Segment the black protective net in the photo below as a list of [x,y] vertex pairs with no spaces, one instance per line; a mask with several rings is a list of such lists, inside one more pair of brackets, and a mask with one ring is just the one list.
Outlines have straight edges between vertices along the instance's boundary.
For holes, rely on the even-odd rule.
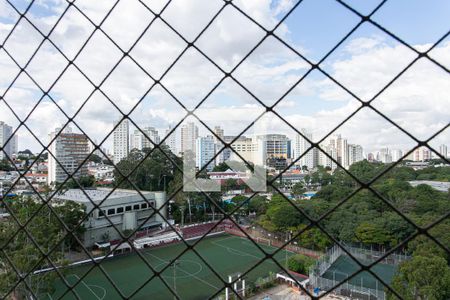
[[[401,124],[382,111],[376,100],[381,97],[415,65],[424,61],[449,76],[448,66],[430,53],[448,38],[449,30],[423,51],[398,36],[377,20],[377,12],[391,1],[382,1],[365,13],[344,1],[334,2],[346,17],[356,20],[321,56],[312,58],[293,43],[284,39],[281,28],[288,18],[302,12],[305,0],[292,3],[275,22],[262,19],[244,4],[231,1],[217,1],[212,11],[201,11],[203,18],[181,22],[174,22],[174,17],[185,18],[176,3],[168,1],[160,5],[147,1],[109,1],[102,4],[102,10],[86,13],[80,1],[66,1],[50,24],[37,23],[36,1],[16,1],[2,0],[1,6],[16,18],[1,39],[0,52],[18,72],[7,74],[11,79],[1,92],[0,102],[18,122],[15,132],[30,136],[41,150],[36,159],[21,170],[2,148],[5,158],[20,175],[17,182],[21,181],[34,192],[33,209],[27,214],[5,199],[2,203],[4,211],[10,215],[2,228],[0,273],[3,277],[0,286],[2,296],[35,299],[45,298],[35,286],[58,280],[63,291],[57,297],[84,298],[76,289],[85,284],[83,280],[95,269],[101,272],[117,295],[125,299],[144,297],[139,293],[148,283],[157,281],[175,298],[183,298],[183,291],[177,290],[167,274],[186,253],[193,253],[222,286],[211,289],[210,298],[222,297],[226,288],[236,298],[244,298],[241,292],[233,290],[238,282],[265,261],[273,261],[299,288],[303,293],[313,299],[324,297],[338,289],[342,289],[364,272],[374,277],[393,298],[404,299],[403,293],[391,287],[376,266],[396,254],[419,236],[428,239],[449,256],[448,244],[430,232],[448,221],[449,211],[442,211],[439,217],[420,225],[377,188],[376,183],[398,167],[400,163],[418,148],[425,147],[445,163],[450,162],[436,147],[432,141],[448,129],[448,122],[425,139],[416,135],[409,124]],[[146,197],[136,183],[143,174],[138,171],[150,156],[160,155],[169,161],[174,172],[183,173],[182,162],[163,146],[188,118],[194,119],[224,146],[209,162],[214,161],[226,148],[245,162],[244,157],[231,146],[255,124],[270,113],[279,123],[307,141],[310,146],[275,176],[267,179],[267,186],[273,193],[281,196],[291,210],[305,220],[306,226],[282,238],[274,251],[269,251],[238,223],[236,217],[247,203],[261,193],[255,192],[248,199],[227,211],[210,192],[199,192],[221,219],[194,241],[187,241],[168,220],[165,211],[183,192],[183,184],[172,186],[163,205],[155,209],[142,223],[156,216],[165,221],[185,247],[166,262],[164,268],[156,268],[142,252],[136,249],[132,239],[141,227],[125,232],[116,226],[107,213],[103,214],[110,228],[120,236],[121,243],[111,247],[102,259],[96,259],[77,234],[91,214],[100,210],[103,203],[122,186],[132,189],[147,203]],[[411,58],[392,77],[369,96],[361,94],[343,80],[334,77],[327,66],[327,61],[363,26],[372,26],[407,50]],[[349,123],[362,112],[368,112],[409,139],[412,146],[410,150],[369,178],[361,178],[344,167],[338,159],[323,148],[323,142]],[[364,263],[338,234],[325,228],[324,222],[341,211],[356,197],[375,197],[381,207],[399,217],[398,222],[406,232],[404,239],[368,263]],[[347,117],[332,125],[320,140],[313,140],[277,110],[289,94],[314,75],[333,83],[357,104]],[[278,183],[288,169],[314,149],[320,151],[332,164],[336,164],[351,186],[337,204],[318,212],[305,209],[286,196]],[[276,257],[304,235],[315,229],[350,258],[354,268],[340,281],[336,281],[319,295],[299,282]],[[89,160],[91,155],[80,160],[73,172],[52,153],[50,145],[71,126],[88,137],[92,153],[100,154],[114,167],[115,179],[114,187],[106,193],[101,201],[92,201],[92,195],[77,175]],[[307,67],[277,98],[270,101],[241,75],[240,68],[270,40]],[[249,240],[262,255],[252,267],[245,269],[231,281],[217,270],[210,258],[204,258],[198,248],[209,233],[217,231],[225,222]],[[215,92],[231,85],[253,100],[258,113],[230,140],[225,140],[198,112]],[[164,94],[185,115],[157,142],[138,122],[141,104],[153,93]],[[102,146],[113,138],[113,134],[127,120],[151,143],[150,150],[142,154],[132,166],[121,168],[110,159]],[[126,294],[116,279],[112,278],[104,265],[110,255],[124,243],[128,243],[134,253],[148,269],[148,278],[140,278],[139,287]],[[237,41],[248,46],[244,53],[230,62],[209,53],[215,53],[207,43],[217,38],[211,29],[218,22],[225,22],[231,14],[239,16],[244,26],[236,29],[236,36],[247,29],[254,34],[252,41]],[[188,64],[191,56],[200,57],[214,69],[214,75],[206,82],[201,82],[203,90],[197,101],[180,96],[166,77],[195,77],[204,70]],[[26,175],[45,154],[54,160],[67,178],[51,192],[38,191]],[[65,190],[68,183],[77,188],[91,203],[93,208],[74,223],[68,220],[52,200]],[[99,140],[91,136],[103,128],[90,128],[80,120],[86,109],[102,102],[112,108],[104,114],[120,114],[121,119]],[[65,122],[48,141],[42,141],[42,134],[35,132],[36,115],[49,104]],[[74,245],[91,261],[83,275],[70,279],[61,267],[66,246]],[[114,87],[119,76],[141,76],[147,81],[141,90],[127,90],[136,99],[126,108],[115,99],[119,93],[103,87]],[[85,81],[85,86],[73,86],[75,96],[84,100],[66,112],[53,89],[59,85],[70,85],[75,76]],[[140,49],[142,40],[150,41],[158,39],[153,48],[166,39],[177,40],[178,48],[171,53],[161,53],[155,63],[144,56],[146,49]],[[60,40],[58,27],[70,26],[70,22],[83,23],[87,30],[83,39],[77,34],[73,41],[78,51],[68,50]],[[41,96],[23,109],[15,101],[14,87],[25,83],[33,85]],[[129,5],[146,12],[147,18],[133,21],[132,28],[122,28],[127,33],[121,35],[110,24],[135,18],[122,12]],[[35,236],[35,227],[43,226],[35,221],[42,220],[44,215],[59,229],[44,236]],[[48,70],[42,59],[35,60],[47,46],[54,54],[46,60],[60,60],[60,68]],[[24,33],[23,28],[34,31],[28,43],[16,48],[11,40]],[[19,240],[26,240],[26,245],[35,256],[29,257],[25,249],[16,248]],[[88,58],[97,60],[96,73],[85,65]],[[177,73],[177,68],[186,62],[193,72]],[[154,27],[165,27],[162,38],[153,32]],[[3,190],[3,196],[15,190],[15,183]],[[10,253],[24,251],[21,262]],[[51,72],[51,81],[41,79],[44,72]],[[89,43],[95,39],[102,47],[93,49]],[[54,276],[48,281],[44,278],[50,273]],[[101,292],[92,293],[100,300]],[[196,173],[204,172],[208,163]],[[36,272],[49,267],[49,272]],[[135,71],[120,72],[121,68]]]

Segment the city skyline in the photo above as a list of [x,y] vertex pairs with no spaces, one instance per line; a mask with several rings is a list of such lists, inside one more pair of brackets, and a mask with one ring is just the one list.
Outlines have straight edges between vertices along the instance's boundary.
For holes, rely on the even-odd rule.
[[[320,139],[359,107],[360,103],[321,72],[314,70],[295,88],[290,89],[309,67],[308,63],[273,38],[268,38],[232,75],[248,89],[249,93],[228,77],[209,96],[195,113],[213,129],[215,125],[230,129],[228,135],[237,135],[264,110],[256,98],[268,106],[289,91],[273,109],[297,129],[309,127],[316,138]],[[122,117],[106,96],[126,115],[135,106],[153,82],[131,59],[124,59],[98,91],[74,67],[70,67],[42,100],[26,123],[41,141],[45,141],[50,128],[57,124],[63,124],[68,120],[53,103],[52,99],[71,117],[92,91],[92,97],[73,120],[92,138],[100,142],[112,129],[113,121]],[[369,100],[395,75],[414,58],[413,52],[372,26],[366,25],[361,27],[321,65],[323,69],[361,100]],[[407,131],[421,139],[425,140],[448,124],[450,101],[446,95],[450,85],[445,72],[425,60],[421,59],[373,102],[374,107]],[[184,118],[187,114],[168,91],[189,109],[194,108],[221,78],[221,73],[198,52],[190,48],[161,82],[164,86],[156,85],[129,115],[136,123],[155,128],[161,133]],[[350,16],[336,3],[323,3],[320,11],[326,15],[323,26],[333,28],[323,36],[314,34],[317,29],[311,28],[305,32],[300,25],[319,13],[318,5],[311,1],[304,1],[302,10],[287,19],[277,30],[277,34],[313,62],[323,56],[340,34],[345,33],[358,19]],[[206,37],[198,40],[198,47],[214,59],[226,70],[235,65],[259,35],[258,29],[234,13],[225,10],[229,21],[222,24],[216,22],[207,32],[207,37],[213,37],[205,44]],[[410,138],[378,114],[364,107],[337,131],[370,151],[384,147],[407,149],[413,144]],[[183,48],[183,41],[158,20],[130,54],[143,63],[143,67],[157,78]],[[374,16],[399,32],[417,49],[426,50],[445,29],[437,20],[443,20],[448,3],[440,2],[441,7],[428,12],[423,22],[429,22],[430,35],[400,27],[391,15],[401,4],[387,4]],[[119,53],[103,34],[97,32],[76,62],[97,85]],[[41,87],[48,88],[65,64],[64,59],[50,43],[45,43],[27,69]],[[82,17],[72,9],[68,9],[69,18],[57,26],[50,38],[72,58],[89,31],[90,26],[78,21]],[[20,74],[14,87],[5,93],[4,99],[10,106],[14,100],[14,109],[20,119],[24,119],[43,94],[26,74]],[[24,22],[20,22],[17,30],[5,45],[5,49],[17,51],[18,63],[23,65],[30,57],[29,53],[18,51],[24,42],[37,46],[39,34]],[[292,5],[292,1],[257,2],[251,9],[268,26],[276,23]],[[66,4],[62,3],[46,6],[44,2],[33,5],[29,13],[44,32]],[[132,45],[125,19],[123,28],[118,28],[113,24],[117,14],[105,23],[107,33],[118,29],[115,37],[123,47]],[[445,40],[430,51],[430,56],[446,65],[449,58],[450,41]],[[7,4],[2,2],[2,14],[0,36],[15,22],[17,15]],[[17,133],[24,146],[37,153],[42,148],[26,128],[21,127]],[[182,19],[174,19],[175,10],[163,14],[187,35],[194,37],[199,28],[188,28]],[[0,114],[5,122],[16,128],[19,122],[4,103],[0,103]],[[7,74],[17,74],[17,68],[4,52],[0,50],[0,64]],[[88,13],[101,17],[107,8],[97,3],[83,3],[82,7]],[[430,142],[435,149],[450,141],[449,130],[445,130]],[[240,26],[248,26],[248,32],[225,43],[223,39]],[[147,17],[147,12],[138,9],[139,3],[134,3],[122,10]],[[287,125],[277,118],[274,123],[276,133],[288,134]],[[4,92],[14,78],[3,75],[0,79],[0,90]],[[415,15],[424,12],[417,3],[408,8],[408,14]],[[358,4],[358,9],[367,12],[373,7],[373,3]],[[48,67],[47,72],[37,72],[35,67],[44,61]],[[211,1],[207,7],[213,11],[217,8],[218,3]],[[196,13],[196,6],[186,8],[187,15]],[[69,25],[74,26],[76,34],[66,35]],[[198,19],[206,22],[210,16],[199,13]],[[108,139],[102,147],[112,148],[112,141]],[[98,60],[103,68],[97,69],[93,63]],[[159,59],[157,64],[149,64],[155,56]],[[238,3],[245,9],[250,9],[247,3]],[[152,47],[163,41],[162,49]],[[204,129],[199,127],[200,135],[204,135]],[[344,17],[345,22],[339,22],[339,16]],[[235,23],[228,28],[228,22]]]

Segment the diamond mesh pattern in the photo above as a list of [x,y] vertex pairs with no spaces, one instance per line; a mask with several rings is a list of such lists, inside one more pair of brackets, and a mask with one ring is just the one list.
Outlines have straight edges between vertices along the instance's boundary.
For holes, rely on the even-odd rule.
[[[94,141],[77,121],[77,117],[86,105],[92,105],[98,95],[105,99],[122,117],[121,121],[128,119],[154,146],[139,163],[127,174],[115,167],[121,178],[119,184],[126,182],[133,187],[145,201],[144,196],[129,178],[152,152],[159,151],[182,172],[177,163],[160,147],[187,117],[193,117],[234,153],[230,146],[267,112],[271,112],[290,128],[309,142],[311,146],[302,156],[298,157],[277,176],[268,180],[268,186],[281,195],[296,210],[310,222],[308,226],[296,233],[273,253],[267,253],[245,230],[240,230],[265,256],[241,275],[248,274],[266,260],[271,260],[282,269],[286,269],[273,257],[303,233],[312,228],[317,228],[342,249],[360,267],[359,271],[349,276],[349,280],[365,270],[386,286],[389,291],[400,299],[403,298],[374,272],[371,268],[418,236],[425,235],[450,254],[449,248],[429,233],[430,229],[448,219],[450,212],[446,212],[438,219],[424,227],[419,226],[373,188],[372,184],[396,166],[398,162],[389,166],[368,182],[362,180],[344,168],[344,172],[359,186],[331,209],[317,218],[313,218],[284,195],[274,183],[310,150],[317,148],[339,166],[341,165],[319,145],[363,109],[370,109],[413,140],[417,145],[402,157],[405,158],[418,147],[426,146],[439,157],[448,163],[448,159],[444,157],[429,144],[431,140],[449,128],[449,123],[426,140],[420,140],[371,104],[419,59],[426,59],[449,75],[449,68],[429,55],[432,50],[449,36],[450,30],[425,51],[420,51],[373,19],[373,15],[389,1],[383,1],[365,16],[344,1],[336,0],[338,5],[360,21],[338,41],[324,56],[315,62],[277,34],[277,30],[294,11],[302,10],[302,1],[297,1],[273,27],[252,16],[233,1],[224,0],[195,33],[187,32],[182,28],[174,27],[164,14],[173,4],[170,0],[157,10],[144,1],[138,1],[140,9],[148,11],[148,20],[142,20],[128,40],[120,42],[108,28],[108,18],[113,14],[120,14],[120,7],[125,1],[115,1],[106,9],[103,17],[87,15],[76,1],[69,1],[54,23],[46,28],[39,27],[28,13],[35,6],[34,0],[25,6],[9,0],[4,0],[8,7],[17,14],[18,19],[0,45],[0,52],[6,55],[17,67],[18,74],[10,74],[11,82],[1,95],[0,100],[18,120],[19,125],[15,132],[21,130],[30,134],[43,147],[38,157],[42,157],[49,150],[49,146],[56,138],[47,144],[41,141],[27,123],[40,104],[46,101],[52,103],[67,120],[59,134],[69,125],[74,125],[80,132],[84,133],[95,146],[92,153],[99,151],[108,158],[101,147],[111,136],[117,125],[100,142]],[[73,291],[94,268],[98,268],[122,298],[129,299],[136,295],[149,282],[157,278],[162,282],[175,298],[180,298],[178,294],[162,275],[170,265],[190,250],[216,275],[224,287],[210,297],[215,298],[227,287],[240,299],[240,294],[233,290],[233,283],[226,282],[195,248],[205,238],[206,234],[191,245],[171,226],[181,239],[185,247],[164,269],[156,271],[139,251],[134,251],[148,268],[151,274],[139,288],[127,296],[123,293],[102,265],[104,258],[96,261],[74,233],[88,216],[95,210],[114,192],[116,187],[98,205],[93,201],[75,176],[82,164],[71,174],[54,158],[68,176],[64,183],[73,179],[94,206],[75,228],[69,228],[50,204],[53,198],[63,185],[46,199],[38,193],[41,206],[23,223],[5,201],[4,203],[13,220],[17,223],[19,230],[11,235],[1,246],[2,257],[16,272],[16,281],[7,294],[11,294],[19,285],[24,285],[33,297],[37,298],[28,282],[33,275],[33,271],[45,261],[52,267],[68,290],[60,297],[70,294],[76,298],[80,296]],[[370,24],[413,52],[415,57],[368,101],[362,100],[352,89],[339,81],[323,68],[323,64],[362,24]],[[414,229],[414,233],[369,265],[364,265],[348,251],[342,243],[326,231],[320,222],[329,216],[359,192],[364,190],[370,191]],[[277,108],[291,91],[301,84],[312,71],[319,72],[343,90],[361,105],[350,114],[317,143],[312,141],[277,112]],[[236,70],[269,38],[275,39],[309,65],[308,70],[270,106],[266,104],[235,76]],[[232,80],[260,105],[265,110],[254,120],[230,143],[223,141],[205,121],[200,118],[196,112],[210,96],[226,80]],[[201,45],[214,37],[207,33],[213,23],[228,13],[237,14],[262,33],[249,50],[232,65],[226,65],[211,58]],[[205,95],[191,108],[178,97],[175,92],[165,85],[164,79],[179,61],[189,52],[202,57],[220,73],[219,79]],[[131,116],[146,97],[156,86],[167,92],[185,113],[185,117],[177,123],[160,143],[155,143]],[[165,62],[163,71],[146,67],[134,51],[142,38],[152,39],[151,35],[146,36],[156,23],[164,24],[172,34],[181,40],[183,47],[173,60]],[[105,83],[124,60],[149,78],[150,86],[129,109],[119,107],[103,89]],[[74,283],[69,283],[54,262],[53,252],[63,243],[67,236],[72,236],[92,262],[91,268]],[[90,84],[92,89],[87,98],[72,112],[65,112],[52,95],[52,90],[70,69],[75,70]],[[48,249],[43,249],[27,228],[39,212],[47,210],[67,233]],[[75,53],[67,53],[56,39],[55,28],[69,16],[75,14],[91,29],[83,41],[79,41],[79,50]],[[8,244],[19,235],[26,236],[41,255],[34,268],[23,275],[10,259],[5,250]],[[54,70],[54,82],[41,83],[30,67],[42,47],[51,47],[61,59],[61,70]],[[42,94],[26,115],[18,115],[13,99],[8,98],[8,93],[23,78],[32,82]],[[83,55],[90,55],[89,42],[96,38],[102,40],[105,51],[114,52],[114,60],[101,60],[99,67],[104,75],[96,79],[83,65]],[[18,57],[17,50],[8,48],[8,40],[13,38],[20,24],[29,27],[41,38],[23,46],[26,51]],[[230,220],[236,228],[241,228],[232,217],[245,203],[241,204],[228,213],[208,194],[202,193],[224,217],[208,233],[212,232],[223,220]],[[162,212],[184,187],[179,185],[168,198],[165,205],[156,210],[147,219],[157,215],[167,221]],[[106,214],[105,218],[125,242],[141,228],[126,236],[117,228]],[[341,282],[319,297],[315,296],[299,285],[312,299],[321,298],[345,282]],[[34,189],[25,172],[21,172],[19,177]],[[34,162],[25,171],[32,170]],[[239,153],[235,152],[238,157],[245,160]],[[42,69],[47,66],[33,66]],[[221,153],[217,153],[211,162]],[[256,196],[256,191],[249,199]],[[204,171],[206,165],[198,173]],[[5,194],[12,190],[13,185]],[[12,157],[6,158],[12,162]]]

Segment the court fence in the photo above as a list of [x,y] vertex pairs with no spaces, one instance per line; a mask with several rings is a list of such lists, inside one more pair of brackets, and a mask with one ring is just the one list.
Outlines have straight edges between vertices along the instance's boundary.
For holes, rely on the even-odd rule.
[[371,249],[359,248],[342,243],[345,247],[348,253],[344,252],[342,248],[337,245],[335,245],[328,249],[324,255],[322,255],[310,269],[309,274],[310,283],[313,288],[318,288],[322,291],[326,291],[333,289],[333,293],[351,297],[351,298],[356,297],[359,299],[373,299],[386,300],[386,292],[382,289],[383,285],[378,286],[379,282],[375,280],[376,289],[370,288],[364,285],[364,280],[362,277],[359,285],[347,281],[342,284],[340,284],[342,280],[331,279],[322,277],[338,259],[340,256],[348,256],[349,252],[353,258],[360,260],[363,264],[367,264],[382,258],[378,263],[397,266],[404,261],[405,261],[411,258],[404,254],[397,254],[395,253],[387,255],[385,251],[379,251]]
[[[368,288],[363,286],[363,282],[361,282],[361,285],[355,285],[348,282],[339,285],[341,282],[337,280],[329,279],[314,275],[315,274],[310,274],[309,278],[310,280],[310,284],[314,287],[320,287],[320,290],[324,292],[328,291],[332,289],[332,293],[339,295],[350,297],[350,299],[377,300],[385,300],[387,299],[385,290],[374,289]],[[336,285],[337,287],[333,289]],[[321,293],[317,294],[320,295]]]
[[[261,232],[250,227],[241,227],[241,229],[233,228],[225,228],[225,232],[236,235],[244,237],[250,236],[253,240],[259,243],[264,243],[269,246],[277,248],[282,248],[285,250],[293,252],[299,254],[301,254],[315,258],[319,258],[323,253],[321,252],[309,249],[296,245],[292,243],[285,245],[285,243],[277,238],[275,238],[266,234],[261,234]],[[245,233],[242,233],[244,229]]]

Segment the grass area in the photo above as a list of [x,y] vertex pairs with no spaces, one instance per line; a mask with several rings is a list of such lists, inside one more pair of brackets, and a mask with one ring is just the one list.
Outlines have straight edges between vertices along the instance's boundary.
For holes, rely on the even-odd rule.
[[[245,238],[227,235],[222,235],[202,240],[195,248],[210,266],[225,280],[232,274],[239,272],[243,273],[255,265],[264,255],[252,242]],[[207,298],[223,288],[222,282],[193,251],[188,251],[179,258],[175,267],[170,266],[163,272],[162,276],[170,287],[176,291],[181,299],[203,299]],[[129,296],[147,281],[153,274],[137,254],[119,257],[105,261],[101,265],[125,296]],[[73,291],[82,299],[121,299],[120,295],[104,275],[99,268],[94,268]],[[177,244],[160,248],[146,250],[141,252],[151,266],[157,270],[161,270],[174,258],[186,248],[184,244]],[[138,293],[134,295],[133,299],[170,299],[174,297],[161,280],[157,277],[145,285]],[[266,260],[246,276],[247,284],[254,281],[260,277],[267,277],[269,273],[279,271],[279,267],[272,261]],[[74,283],[86,273],[90,266],[86,265],[65,270],[65,277],[70,284]],[[55,283],[56,290],[53,295],[42,295],[41,299],[57,299],[66,292],[67,288],[61,280]],[[281,251],[274,257],[281,265],[285,266],[285,257],[294,254]],[[260,245],[266,252],[273,252],[276,248],[265,245]],[[69,291],[62,299],[76,299],[75,295]]]
[[[341,255],[323,275],[322,277],[329,279],[333,279],[337,281],[343,281],[361,268],[349,257],[345,255]],[[380,282],[371,274],[365,271],[360,273],[354,277],[349,281],[349,284],[360,286],[367,288],[382,290],[384,289],[384,285]],[[396,266],[387,264],[378,263],[370,269],[386,283],[390,284],[396,270]],[[360,261],[364,264],[366,262]]]

